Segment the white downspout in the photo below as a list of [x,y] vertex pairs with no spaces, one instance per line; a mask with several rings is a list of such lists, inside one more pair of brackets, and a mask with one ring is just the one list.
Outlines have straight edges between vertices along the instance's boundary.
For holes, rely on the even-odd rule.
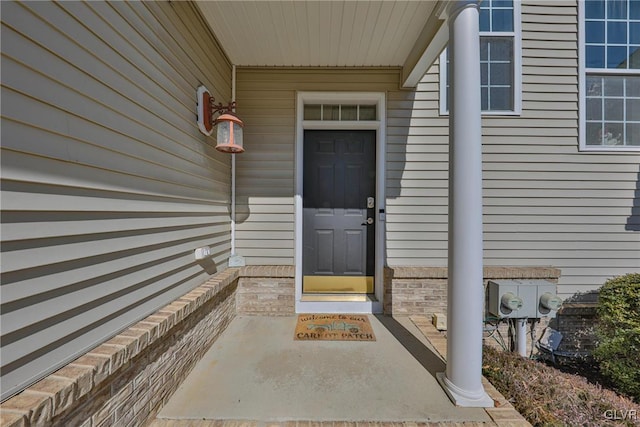
[[[228,263],[229,267],[240,267],[245,265],[244,257],[236,254],[236,154],[232,152],[231,157],[231,254]],[[236,66],[232,64],[232,102],[236,102]]]
[[449,70],[450,93],[449,100],[449,164],[448,267],[447,354],[446,373],[437,373],[437,378],[456,406],[477,407],[491,407],[495,405],[482,386],[482,352],[484,295],[483,282],[482,187],[482,131],[481,116],[479,14],[478,0],[456,0],[448,3],[450,65]]
[[[233,257],[236,253],[235,243],[236,237],[236,164],[236,155],[234,152],[231,156],[231,256]],[[232,64],[232,96],[231,101],[236,102],[236,66]]]

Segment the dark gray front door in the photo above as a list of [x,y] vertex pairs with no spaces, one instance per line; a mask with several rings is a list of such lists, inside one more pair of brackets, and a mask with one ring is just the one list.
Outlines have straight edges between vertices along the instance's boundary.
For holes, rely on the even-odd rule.
[[303,212],[303,292],[323,292],[372,293],[375,264],[375,203],[376,163],[375,159],[376,139],[375,131],[326,131],[306,130],[304,136]]

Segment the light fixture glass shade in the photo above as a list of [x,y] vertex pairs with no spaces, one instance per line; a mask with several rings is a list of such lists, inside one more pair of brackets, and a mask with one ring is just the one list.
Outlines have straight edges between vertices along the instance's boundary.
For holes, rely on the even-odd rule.
[[218,130],[217,131],[217,141],[216,150],[227,153],[240,153],[244,152],[243,143],[243,121],[234,115],[226,113],[218,117],[216,121]]

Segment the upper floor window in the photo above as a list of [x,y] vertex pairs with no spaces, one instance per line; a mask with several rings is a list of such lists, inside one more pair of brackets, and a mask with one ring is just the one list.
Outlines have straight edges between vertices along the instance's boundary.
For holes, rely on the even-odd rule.
[[587,0],[579,4],[580,32],[580,145],[583,150],[640,150],[640,0]]
[[[521,110],[521,81],[520,44],[521,40],[520,29],[520,4],[511,0],[484,0],[480,5],[479,27],[480,31],[481,108],[484,114],[519,114]],[[440,56],[440,106],[441,114],[448,114],[448,94],[449,88],[447,70],[449,61],[447,48]]]

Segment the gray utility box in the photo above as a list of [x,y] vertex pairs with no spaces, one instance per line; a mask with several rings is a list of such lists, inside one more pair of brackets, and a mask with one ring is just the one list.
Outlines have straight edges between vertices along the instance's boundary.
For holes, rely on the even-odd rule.
[[556,295],[556,285],[545,280],[497,280],[488,282],[487,290],[488,296],[488,313],[493,316],[500,318],[528,318],[555,317],[556,310],[560,307],[561,301]]

